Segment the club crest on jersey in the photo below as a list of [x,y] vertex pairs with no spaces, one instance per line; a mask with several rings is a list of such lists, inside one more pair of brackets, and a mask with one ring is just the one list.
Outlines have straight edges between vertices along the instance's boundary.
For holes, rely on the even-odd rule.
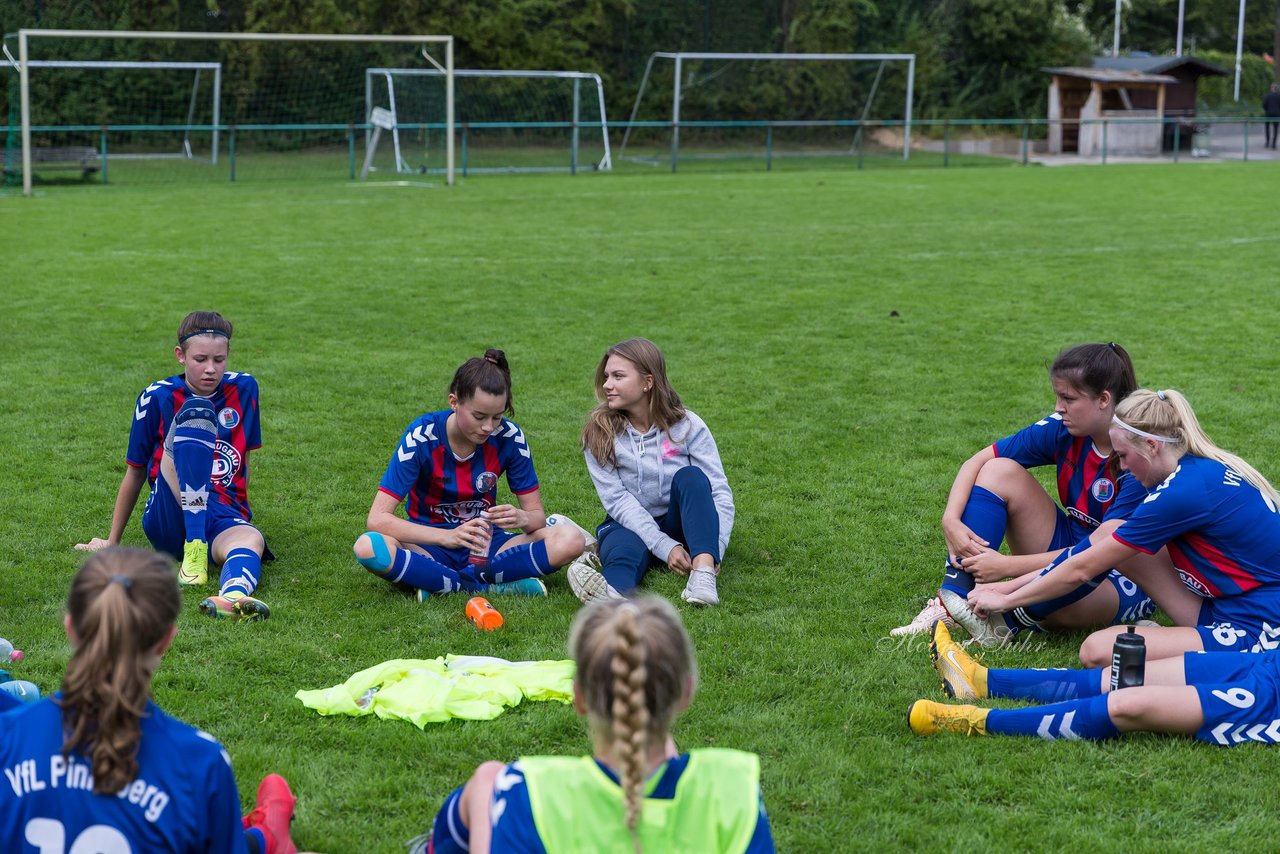
[[1095,500],[1105,503],[1110,501],[1115,496],[1116,490],[1115,482],[1107,478],[1099,478],[1092,483],[1091,488],[1091,494]]
[[487,493],[495,488],[498,478],[497,474],[486,470],[477,475],[474,484],[475,491],[478,493]]
[[234,429],[240,422],[240,417],[238,412],[232,408],[226,407],[219,411],[217,418],[220,425],[227,429]]
[[236,474],[239,470],[242,462],[242,457],[235,447],[223,440],[219,439],[215,447],[211,480],[225,487],[231,486]]

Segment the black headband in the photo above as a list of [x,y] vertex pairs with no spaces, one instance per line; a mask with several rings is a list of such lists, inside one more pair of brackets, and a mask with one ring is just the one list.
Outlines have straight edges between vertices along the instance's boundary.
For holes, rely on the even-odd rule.
[[229,334],[224,331],[215,329],[198,329],[178,338],[178,344],[184,343],[190,338],[201,335],[211,335],[220,336],[229,339]]

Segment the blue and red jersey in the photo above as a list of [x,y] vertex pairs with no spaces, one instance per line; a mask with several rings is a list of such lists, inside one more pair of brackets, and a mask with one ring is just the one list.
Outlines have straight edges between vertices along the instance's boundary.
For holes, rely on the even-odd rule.
[[227,753],[213,738],[172,717],[149,701],[140,722],[141,734],[137,755],[138,773],[119,793],[94,794],[91,758],[79,749],[63,755],[63,712],[51,697],[0,716],[0,768],[5,773],[0,788],[0,836],[6,852],[37,854],[52,851],[113,851],[236,854],[247,851],[240,815],[239,793]]
[[1222,462],[1186,454],[1172,474],[1152,492],[1144,502],[1113,535],[1120,543],[1151,555],[1165,545],[1173,563],[1187,587],[1205,598],[1234,597],[1265,587],[1280,591],[1280,516],[1271,499]]
[[539,489],[530,451],[523,432],[515,423],[503,418],[500,427],[466,459],[458,459],[448,443],[446,425],[451,409],[424,414],[409,425],[394,453],[378,488],[398,501],[406,499],[407,518],[417,523],[438,527],[452,528],[478,516],[496,503],[497,479],[505,473],[509,490],[517,496]]
[[[213,490],[219,501],[233,508],[247,521],[252,515],[247,494],[249,452],[261,446],[261,437],[257,380],[248,373],[228,371],[213,394],[209,396],[217,416],[217,437],[211,481]],[[159,471],[165,437],[175,413],[191,394],[181,374],[151,384],[140,394],[134,410],[126,461],[130,466],[146,469],[150,485],[154,490]]]
[[1072,436],[1058,414],[1054,413],[1008,437],[999,440],[992,446],[996,456],[1011,459],[1028,469],[1051,464],[1056,466],[1059,500],[1071,523],[1075,542],[1084,539],[1104,521],[1114,518],[1126,519],[1147,495],[1140,481],[1125,472],[1114,478],[1108,469],[1108,457],[1100,453],[1089,436]]

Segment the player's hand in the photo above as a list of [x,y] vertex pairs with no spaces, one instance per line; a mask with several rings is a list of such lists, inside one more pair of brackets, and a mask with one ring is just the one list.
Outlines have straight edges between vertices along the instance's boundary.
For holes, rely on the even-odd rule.
[[482,518],[473,518],[446,532],[445,541],[441,544],[448,548],[465,548],[474,552],[486,550],[490,537],[489,533],[488,522]]
[[1007,596],[990,586],[980,586],[969,592],[967,599],[968,604],[978,617],[983,618],[1008,610]]
[[1008,557],[994,550],[987,548],[974,555],[960,559],[961,568],[972,574],[979,583],[997,582],[1011,575],[1006,568]]
[[507,504],[492,506],[485,515],[492,524],[497,528],[506,530],[519,529],[523,530],[528,523],[529,514],[520,508]]
[[95,552],[110,547],[114,544],[105,539],[96,537],[91,539],[86,543],[79,543],[74,546],[75,550],[90,552]]
[[673,571],[681,575],[688,575],[693,567],[692,560],[687,551],[682,545],[678,544],[670,550],[667,559],[667,566]]
[[987,541],[979,537],[959,519],[952,519],[944,517],[942,521],[942,529],[947,545],[950,562],[955,566],[959,567],[963,558],[976,556],[990,545]]

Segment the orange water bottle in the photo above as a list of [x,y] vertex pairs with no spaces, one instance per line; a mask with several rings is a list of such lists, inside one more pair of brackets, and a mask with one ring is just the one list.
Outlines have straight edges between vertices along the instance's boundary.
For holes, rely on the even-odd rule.
[[503,626],[503,617],[491,604],[488,600],[480,596],[476,596],[467,601],[465,608],[465,613],[468,619],[479,628],[489,632],[495,630]]

